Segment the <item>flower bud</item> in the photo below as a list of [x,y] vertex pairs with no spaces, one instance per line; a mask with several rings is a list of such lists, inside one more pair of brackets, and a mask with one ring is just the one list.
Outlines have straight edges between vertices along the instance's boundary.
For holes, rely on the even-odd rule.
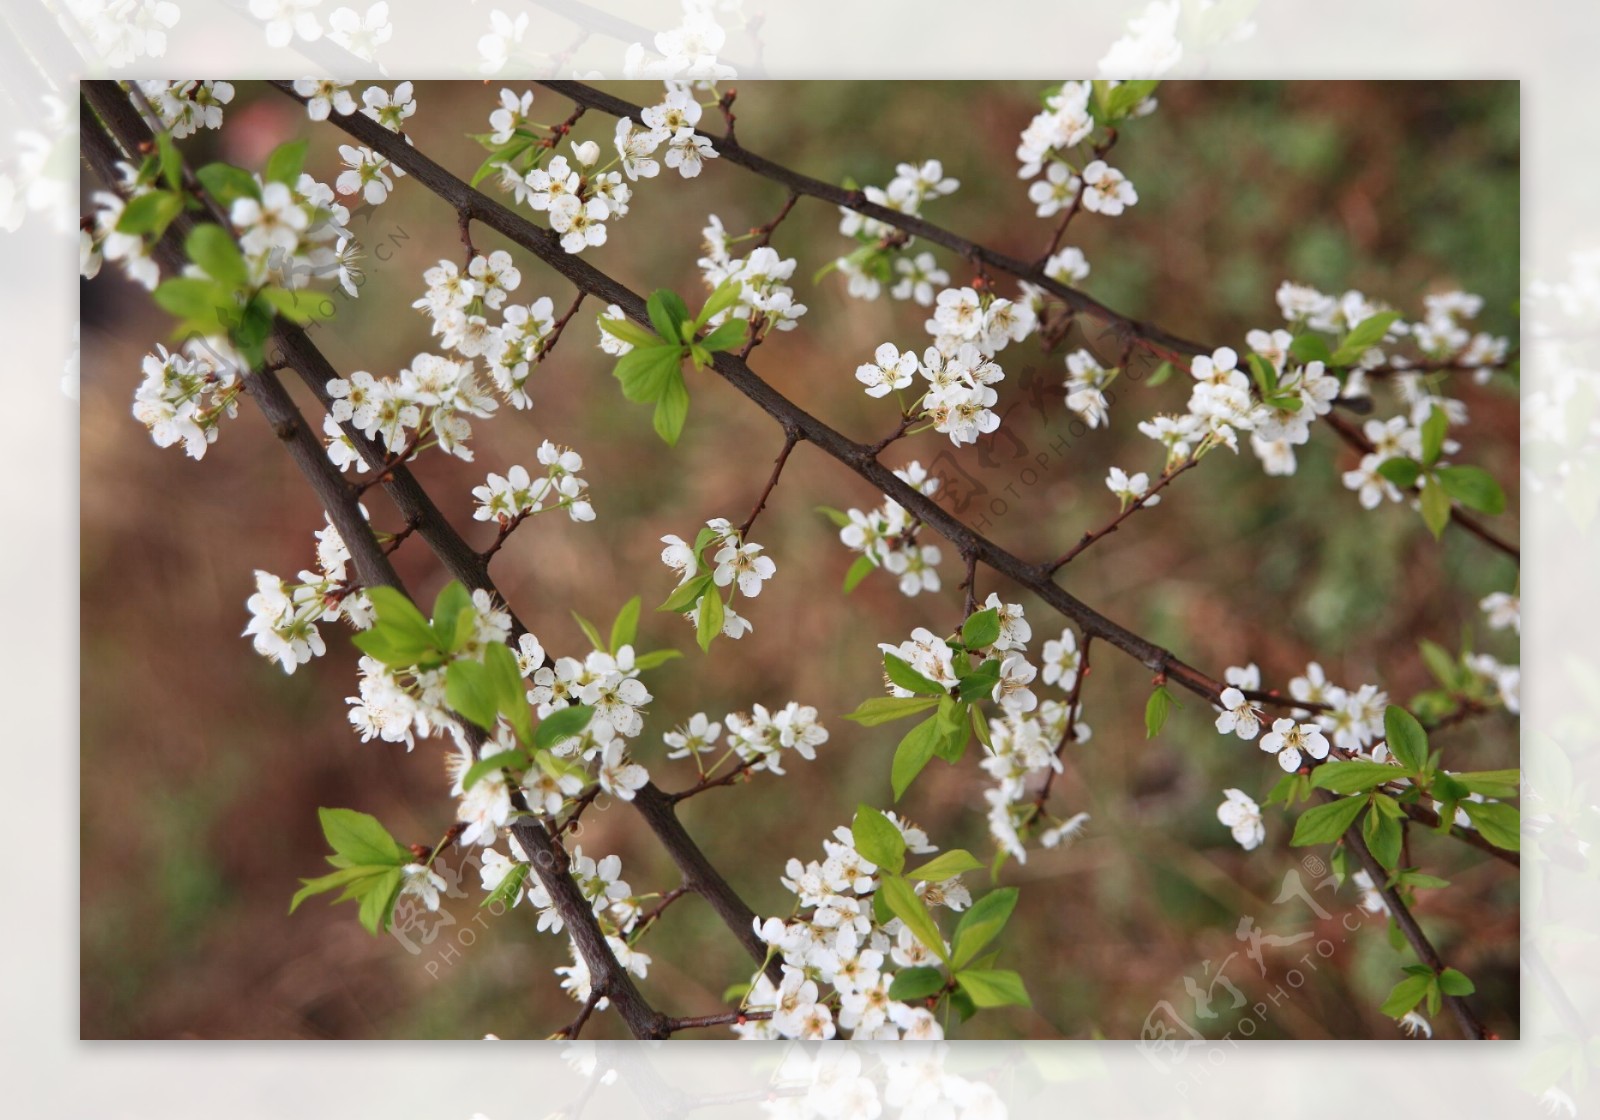
[[593,166],[598,160],[600,153],[599,145],[593,140],[572,144],[573,155],[582,166],[587,167]]

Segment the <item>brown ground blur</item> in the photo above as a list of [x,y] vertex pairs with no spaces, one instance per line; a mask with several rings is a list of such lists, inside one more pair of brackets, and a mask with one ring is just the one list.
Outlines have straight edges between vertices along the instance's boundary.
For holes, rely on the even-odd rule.
[[[488,920],[448,963],[436,951],[474,920],[473,901],[452,903],[458,922],[416,957],[319,899],[286,916],[296,879],[322,867],[317,805],[375,812],[403,841],[431,842],[450,821],[437,745],[360,744],[343,717],[356,657],[341,631],[327,630],[330,654],[287,678],[240,639],[254,567],[289,575],[310,564],[317,505],[248,403],[200,464],[154,446],[128,412],[141,354],[162,338],[166,320],[111,269],[83,289],[82,569],[82,1036],[87,1037],[539,1037],[566,1022],[573,1008],[549,974],[567,950],[517,915]],[[1277,325],[1272,290],[1286,277],[1336,290],[1353,286],[1414,313],[1425,291],[1459,285],[1486,295],[1485,327],[1516,333],[1518,108],[1515,84],[1168,85],[1156,116],[1129,124],[1113,159],[1138,185],[1140,204],[1120,219],[1081,216],[1071,238],[1092,261],[1091,293],[1184,335],[1240,344],[1246,327]],[[1454,531],[1439,545],[1399,506],[1368,515],[1337,482],[1351,457],[1318,430],[1294,480],[1266,479],[1252,458],[1215,457],[1069,570],[1073,593],[1209,671],[1254,659],[1277,686],[1315,657],[1342,683],[1383,680],[1399,700],[1428,685],[1417,639],[1454,645],[1466,626],[1505,661],[1518,659],[1505,634],[1485,637],[1475,601],[1515,582],[1509,563]],[[1271,811],[1267,848],[1245,856],[1213,818],[1225,785],[1264,796],[1275,774],[1251,746],[1218,737],[1192,697],[1154,743],[1143,738],[1147,670],[1100,646],[1085,703],[1094,740],[1071,755],[1055,804],[1095,818],[1083,841],[1003,872],[1025,890],[1001,962],[1026,970],[1037,1011],[981,1015],[964,1037],[1131,1037],[1160,998],[1187,1008],[1182,979],[1232,954],[1241,914],[1280,935],[1314,928],[1302,905],[1272,905],[1284,872],[1308,853],[1287,849],[1288,822]],[[755,633],[701,657],[681,621],[646,610],[642,646],[678,645],[689,656],[649,676],[655,700],[638,754],[667,789],[693,776],[664,758],[658,735],[692,713],[800,700],[818,706],[833,736],[816,761],[686,805],[687,826],[759,913],[788,912],[778,877],[786,857],[810,858],[859,801],[886,803],[895,726],[861,730],[840,717],[875,689],[875,643],[955,622],[960,561],[946,548],[943,595],[904,599],[879,575],[845,600],[838,587],[851,558],[813,507],[875,504],[871,490],[812,448],[800,446],[755,534],[780,571],[748,612]],[[474,543],[494,534],[470,518],[470,487],[553,438],[583,453],[600,519],[584,526],[544,517],[518,534],[495,563],[502,590],[555,654],[581,652],[569,609],[605,621],[634,593],[652,607],[672,588],[656,539],[747,513],[782,442],[775,424],[715,379],[695,377],[688,430],[675,452],[652,435],[647,411],[622,401],[586,312],[535,379],[535,409],[475,424],[476,464],[426,457],[417,473]],[[987,243],[1032,258],[1049,235],[1015,178],[1014,139],[1038,104],[1036,84],[744,84],[738,102],[742,142],[823,179],[884,183],[898,160],[939,157],[964,185],[927,216]],[[839,278],[809,276],[844,248],[833,209],[806,200],[775,237],[810,314],[754,354],[755,369],[804,407],[860,439],[887,430],[891,407],[865,398],[850,373],[882,340],[922,346],[920,308],[848,301]],[[1006,443],[961,460],[1008,508],[985,531],[1023,557],[1051,556],[1114,510],[1102,483],[1108,465],[1155,470],[1160,458],[1134,423],[1184,397],[1172,386],[1123,392],[1110,430],[1074,440],[1053,387],[1043,418],[1022,404],[1006,420],[1033,454],[1071,442],[1030,487]],[[409,307],[429,263],[462,253],[452,214],[405,180],[360,234],[374,254],[362,298],[314,335],[338,369],[392,373],[430,345],[426,321]],[[737,231],[770,218],[784,192],[719,162],[691,183],[670,175],[639,185],[633,210],[589,259],[636,290],[698,291],[693,263],[708,211]],[[1446,957],[1475,978],[1492,1028],[1516,1035],[1518,880],[1504,866],[1423,836],[1415,860],[1456,883],[1419,911]],[[1350,891],[1318,930],[1338,951],[1257,1033],[1280,1037],[1392,1037],[1394,1027],[1374,1011],[1400,963],[1376,922],[1340,943]],[[686,898],[648,938],[650,998],[678,1015],[715,1011],[724,988],[752,970],[706,906]],[[260,85],[242,84],[224,130],[185,142],[187,157],[257,165],[280,140],[312,135],[311,172],[332,181],[339,135]],[[413,134],[420,147],[466,176],[500,85],[420,83]],[[988,851],[973,759],[957,769],[932,766],[907,801],[940,844]],[[1465,458],[1491,469],[1513,496],[1499,529],[1514,535],[1519,421],[1514,385],[1463,388],[1472,413]],[[631,810],[616,806],[589,821],[584,849],[618,852],[635,890],[667,890],[677,879]],[[1517,724],[1501,715],[1450,733],[1455,768],[1515,766]],[[1305,946],[1268,955],[1269,976],[1237,957],[1228,972],[1253,1004],[1280,983]],[[1056,385],[1062,366],[1030,345],[1004,352],[1003,406],[1031,366]],[[564,309],[571,289],[519,250],[522,302],[547,293]],[[397,556],[409,585],[430,597],[442,576],[418,541]],[[892,450],[891,466],[949,448],[932,433]],[[1038,647],[1060,627],[1026,598]],[[541,91],[539,119],[564,118],[568,105]],[[397,529],[393,508],[372,494],[374,523]],[[576,135],[607,140],[610,121],[589,118]],[[599,1016],[590,1033],[616,1034],[619,1023]]]

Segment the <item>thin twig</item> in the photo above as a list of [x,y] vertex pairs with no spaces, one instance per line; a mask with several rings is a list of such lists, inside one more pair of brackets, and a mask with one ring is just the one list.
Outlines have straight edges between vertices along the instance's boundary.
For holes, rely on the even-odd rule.
[[785,428],[785,442],[776,460],[772,471],[750,514],[739,530],[739,539],[742,544],[748,540],[748,535],[757,518],[764,508],[783,471],[791,453],[798,442],[803,438],[797,428]]
[[754,235],[760,235],[756,247],[764,247],[769,245],[774,232],[789,214],[801,196],[798,192],[791,191],[782,207],[775,217],[763,225],[752,229],[750,233]]
[[1051,564],[1048,571],[1055,573],[1100,539],[1118,530],[1122,523],[1136,511],[1145,507],[1180,475],[1198,465],[1199,459],[1191,457],[1176,468],[1163,474],[1157,482],[1106,524],[1097,530],[1085,532],[1079,542]]
[[[1093,639],[1086,635],[1082,640],[1079,652],[1079,665],[1076,678],[1067,700],[1067,721],[1054,753],[1058,760],[1069,745],[1076,740],[1076,727],[1081,710],[1081,696],[1085,681],[1091,671],[1090,650]],[[1050,767],[1034,800],[1035,813],[1042,810],[1049,797],[1057,771],[1056,767]]]
[[741,1011],[737,1010],[710,1015],[672,1019],[668,1021],[667,1028],[670,1034],[685,1030],[707,1028],[726,1025],[734,1025],[770,1019],[773,1014],[769,1011]]
[[711,789],[729,786],[735,783],[751,771],[758,759],[751,759],[743,762],[731,770],[719,775],[707,776],[694,786],[665,795],[669,803],[673,805]]
[[568,1024],[550,1036],[549,1040],[576,1040],[594,1011],[598,1003],[604,996],[599,989],[591,986],[591,991],[575,1018]]
[[[1511,558],[1520,565],[1520,550],[1517,546],[1499,537],[1466,513],[1458,505],[1452,504],[1450,518],[1455,524]],[[1371,453],[1374,449],[1374,445],[1361,430],[1342,418],[1331,412],[1323,418],[1345,443],[1363,455]],[[1414,489],[1420,489],[1420,483]]]
[[[1375,858],[1365,844],[1359,824],[1353,824],[1344,835],[1344,843],[1364,868],[1389,909],[1390,914],[1421,962],[1437,975],[1446,967],[1441,957],[1395,889],[1388,885],[1389,873]],[[1482,1040],[1488,1036],[1482,1021],[1462,997],[1443,995],[1443,1001],[1455,1017],[1462,1031],[1468,1038]],[[1338,798],[1323,790],[1324,801],[1331,802]]]

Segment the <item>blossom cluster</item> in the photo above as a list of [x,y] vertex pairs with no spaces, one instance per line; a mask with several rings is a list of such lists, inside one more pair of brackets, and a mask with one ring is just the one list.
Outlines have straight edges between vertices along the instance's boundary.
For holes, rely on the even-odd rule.
[[350,552],[338,531],[329,520],[316,534],[317,569],[298,572],[298,583],[288,584],[279,576],[260,570],[255,572],[256,591],[246,602],[251,616],[243,635],[251,638],[254,650],[292,675],[297,666],[327,652],[317,624],[344,621],[356,629],[366,629],[372,623],[372,606],[349,572]]
[[[938,567],[942,553],[936,545],[919,543],[921,524],[893,499],[885,498],[884,505],[870,512],[852,508],[845,512],[839,531],[840,540],[853,551],[861,554],[876,568],[881,568],[897,578],[899,589],[905,596],[914,596],[922,592],[937,592],[942,587]],[[894,474],[918,492],[931,497],[938,489],[941,479],[929,475],[919,461],[913,460]]]
[[95,207],[91,229],[80,229],[80,275],[88,280],[97,276],[104,261],[119,262],[127,279],[152,292],[160,282],[160,270],[151,253],[152,245],[139,233],[122,232],[117,228],[123,217],[127,204],[153,189],[153,168],[147,173],[125,162],[118,161],[120,194],[106,191],[95,191],[90,198]]
[[733,257],[729,247],[745,237],[731,238],[719,217],[713,213],[702,232],[705,255],[697,261],[707,288],[714,291],[727,281],[736,281],[740,286],[739,299],[732,307],[712,317],[706,325],[714,327],[732,318],[747,319],[753,326],[752,338],[762,337],[771,330],[793,330],[808,307],[796,301],[790,280],[798,264],[794,258],[783,258],[769,246],[760,244],[743,257]]
[[[1019,178],[1031,181],[1027,194],[1039,217],[1049,218],[1061,212],[1081,209],[1114,217],[1139,201],[1136,189],[1121,171],[1109,165],[1092,143],[1097,126],[1093,106],[1094,84],[1088,81],[1066,81],[1047,96],[1044,107],[1022,131],[1016,153],[1019,163]],[[1145,97],[1133,111],[1141,116],[1154,109],[1154,99]]]
[[736,76],[735,68],[719,60],[718,55],[726,41],[726,32],[717,19],[719,10],[725,13],[738,7],[723,0],[682,0],[683,17],[679,25],[655,34],[652,40],[653,52],[637,41],[628,45],[623,56],[623,76],[629,80],[658,79],[693,82],[711,89],[717,80]]
[[[777,567],[761,545],[744,540],[740,532],[726,518],[711,518],[692,544],[673,534],[662,536],[661,561],[679,575],[679,588],[699,579],[706,579],[709,584],[691,607],[686,607],[684,613],[692,625],[698,627],[706,596],[717,596],[721,604],[722,624],[720,633],[736,640],[754,628],[750,622],[735,612],[731,603],[738,594],[753,598],[759,596],[763,583],[773,577]],[[709,570],[701,555],[705,549],[715,547]],[[720,587],[728,589],[726,601],[721,599]]]
[[175,139],[182,139],[202,129],[220,129],[224,116],[223,107],[232,102],[235,92],[233,85],[226,81],[183,80],[179,81],[141,80],[137,84],[145,100]]
[[[890,998],[889,993],[897,969],[937,964],[937,958],[899,918],[879,922],[871,900],[879,885],[878,868],[857,851],[851,829],[841,826],[823,843],[825,859],[805,862],[790,858],[781,883],[796,899],[797,913],[790,918],[755,919],[755,932],[782,960],[782,980],[775,985],[763,970],[755,976],[741,1006],[748,1011],[769,1013],[771,1018],[747,1020],[732,1027],[740,1039],[831,1039],[846,1031],[853,1040],[941,1039],[944,1031],[930,1009]],[[958,876],[939,882],[917,884],[924,904],[959,911],[971,905],[971,895]],[[885,814],[904,836],[908,852],[925,855],[937,851],[922,830],[891,814]]]
[[[597,858],[584,852],[581,845],[574,845],[569,854],[569,871],[600,924],[608,946],[620,966],[639,979],[647,978],[652,958],[634,947],[644,928],[641,924],[650,896],[636,896],[630,884],[621,878],[621,859],[613,854]],[[509,857],[490,847],[483,852],[479,878],[486,894],[502,893],[509,908],[526,901],[537,913],[536,930],[558,935],[565,931],[565,921],[540,881],[526,870],[532,863],[513,833],[506,835]],[[563,990],[580,1003],[586,1002],[592,994],[591,979],[587,964],[568,935],[572,964],[555,968]],[[604,996],[595,1002],[601,1011],[610,1005]]]
[[524,466],[514,465],[504,476],[490,472],[484,485],[474,488],[473,495],[477,500],[474,516],[476,520],[497,521],[505,526],[548,509],[565,509],[573,521],[591,521],[596,516],[588,496],[588,483],[576,473],[583,469],[583,460],[577,452],[544,440],[537,452],[537,460],[546,472],[535,479]]
[[[459,748],[466,750],[463,728],[446,701],[446,666],[392,668],[368,655],[359,660],[358,696],[347,697],[347,718],[365,743],[374,739],[414,747],[418,739],[446,733],[456,737]],[[489,642],[504,642],[512,629],[510,616],[485,589],[472,592],[474,627],[471,641],[464,649],[466,655],[480,654]],[[510,745],[502,739],[485,744],[485,752]]]
[[474,456],[466,444],[472,433],[469,417],[488,418],[497,409],[497,402],[483,390],[471,360],[459,361],[429,353],[420,353],[394,378],[378,378],[365,371],[356,371],[347,379],[330,379],[325,388],[333,403],[324,423],[330,458],[343,470],[368,468],[338,425],[347,421],[371,440],[380,441],[391,456],[413,459],[430,439],[443,451],[469,462]]
[[186,342],[181,352],[170,352],[161,344],[142,360],[143,379],[135,392],[133,416],[148,427],[155,445],[165,448],[181,442],[188,456],[199,460],[217,437],[220,420],[236,416],[244,364],[225,342],[210,343],[194,337]]
[[[874,301],[888,285],[893,299],[913,299],[921,306],[931,305],[935,287],[948,284],[949,274],[938,267],[932,253],[912,251],[915,241],[881,219],[868,217],[849,207],[840,206],[840,233],[857,241],[857,248],[831,264],[847,278],[848,293],[854,297]],[[930,159],[919,164],[903,163],[897,165],[896,174],[885,187],[867,186],[860,193],[866,202],[910,216],[920,216],[924,202],[953,194],[959,187],[959,180],[946,176],[940,160]]]
[[483,138],[492,153],[486,166],[496,174],[496,183],[516,201],[546,215],[563,248],[571,254],[606,243],[609,221],[627,215],[632,197],[631,183],[659,176],[663,164],[686,178],[697,177],[707,161],[718,157],[709,139],[695,130],[704,110],[692,81],[667,80],[662,101],[643,110],[643,126],[626,116],[618,119],[611,141],[613,156],[602,165],[602,145],[591,140],[569,144],[570,155],[552,154],[563,131],[531,121],[533,93],[502,89],[499,106],[490,116],[491,133]]

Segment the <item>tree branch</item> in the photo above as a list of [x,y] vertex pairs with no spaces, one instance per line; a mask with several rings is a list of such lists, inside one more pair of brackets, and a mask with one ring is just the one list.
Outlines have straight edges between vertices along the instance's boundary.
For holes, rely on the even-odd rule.
[[[361,512],[355,490],[344,481],[273,372],[258,369],[244,375],[250,393],[323,505],[351,555],[359,579],[366,586],[389,586],[406,593],[386,554]],[[526,818],[512,829],[532,861],[533,869],[564,920],[597,988],[612,1000],[637,1038],[665,1038],[666,1018],[647,1004],[608,946],[590,905],[568,872],[566,858],[541,825]],[[108,188],[117,189],[116,161],[123,153],[132,154],[154,141],[139,115],[121,111],[128,104],[116,82],[85,82],[80,126],[83,146]],[[187,260],[180,245],[195,221],[182,214],[154,249],[165,273],[179,275]],[[461,721],[475,754],[485,738],[476,725]],[[115,142],[102,126],[96,112],[118,131]],[[279,318],[275,332],[287,325]]]
[[[1345,845],[1357,858],[1387,905],[1392,916],[1421,962],[1437,975],[1447,967],[1395,889],[1387,884],[1389,874],[1371,853],[1362,838],[1360,824],[1353,824],[1344,836]],[[1451,1011],[1466,1037],[1480,1041],[1488,1037],[1486,1029],[1473,1010],[1462,997],[1443,995],[1443,1002]],[[1336,796],[1322,790],[1325,802],[1337,800]]]

